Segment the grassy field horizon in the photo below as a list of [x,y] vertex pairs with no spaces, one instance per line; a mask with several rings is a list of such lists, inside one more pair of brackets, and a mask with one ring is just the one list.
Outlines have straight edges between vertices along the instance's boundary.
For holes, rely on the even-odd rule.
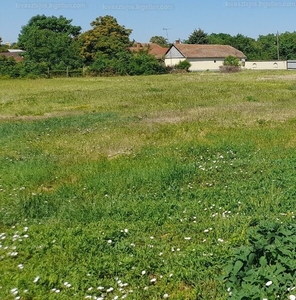
[[[293,223],[295,206],[295,185],[296,73],[289,71],[243,71],[235,74],[209,72],[131,77],[64,78],[26,80],[0,80],[0,299],[192,299],[226,299],[230,296],[221,277],[225,272],[225,267],[233,257],[233,249],[248,244],[246,233],[250,227],[255,227],[262,221]],[[262,287],[262,299],[271,292]],[[281,294],[279,299],[288,299],[288,294]],[[270,299],[274,299],[279,295],[275,292]]]

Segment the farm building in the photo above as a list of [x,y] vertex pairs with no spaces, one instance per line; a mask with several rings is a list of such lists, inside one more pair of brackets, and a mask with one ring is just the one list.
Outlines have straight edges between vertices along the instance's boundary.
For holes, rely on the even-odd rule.
[[184,60],[188,60],[191,64],[190,71],[213,70],[219,70],[219,67],[223,65],[224,60],[227,56],[231,55],[237,58],[242,62],[245,62],[246,57],[242,52],[229,45],[220,45],[198,44],[182,44],[176,41],[167,51],[165,55],[165,62],[166,66],[173,66]]
[[23,57],[21,56],[24,52],[23,50],[17,49],[8,49],[8,52],[0,52],[0,56],[4,56],[8,58],[11,57],[15,59],[17,61],[22,61]]
[[141,50],[147,50],[149,54],[153,55],[159,60],[163,60],[165,55],[169,48],[163,47],[157,44],[153,43],[134,43],[136,44],[132,47],[130,47],[130,51],[137,52]]

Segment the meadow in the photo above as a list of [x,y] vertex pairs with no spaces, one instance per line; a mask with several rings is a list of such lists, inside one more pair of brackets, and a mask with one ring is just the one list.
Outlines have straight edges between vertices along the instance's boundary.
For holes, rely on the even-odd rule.
[[[262,221],[292,224],[295,218],[296,114],[296,73],[287,71],[243,71],[236,74],[224,74],[211,72],[131,77],[65,78],[26,80],[0,80],[0,299],[187,299],[228,299],[231,293],[221,278],[225,272],[225,267],[233,258],[233,248],[248,245],[247,232],[250,227],[255,227]],[[288,294],[280,294],[281,299],[288,299]],[[262,286],[262,300],[267,286]],[[277,278],[265,278],[273,282]]]

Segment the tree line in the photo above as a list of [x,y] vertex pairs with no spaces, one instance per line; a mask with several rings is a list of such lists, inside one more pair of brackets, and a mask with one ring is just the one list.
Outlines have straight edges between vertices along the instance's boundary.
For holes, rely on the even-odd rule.
[[[25,50],[22,62],[17,62],[12,58],[0,56],[0,74],[12,77],[39,76],[48,76],[52,70],[66,70],[70,73],[82,69],[89,75],[128,75],[159,74],[169,72],[163,62],[158,60],[145,48],[139,51],[133,52],[129,48],[135,43],[129,38],[133,30],[119,24],[113,16],[108,15],[99,17],[91,22],[91,29],[82,33],[80,26],[73,25],[71,20],[62,16],[58,17],[54,16],[36,15],[21,29],[17,42],[13,47]],[[279,34],[260,35],[257,40],[240,34],[234,36],[224,33],[217,33],[208,34],[201,29],[195,29],[183,43],[196,44],[225,44],[233,46],[244,53],[248,60],[257,60],[296,59],[296,32],[287,32]],[[170,45],[167,39],[161,36],[152,36],[149,42],[156,43],[164,47],[169,47]],[[3,44],[0,36],[0,52],[7,51],[7,46]]]
[[188,38],[188,39],[183,41],[184,43],[195,44],[213,44],[230,45],[243,52],[246,56],[248,60],[296,60],[296,32],[274,33],[273,34],[261,35],[256,39],[240,34],[234,36],[224,33],[217,33],[208,34],[203,30],[199,28],[194,30]]

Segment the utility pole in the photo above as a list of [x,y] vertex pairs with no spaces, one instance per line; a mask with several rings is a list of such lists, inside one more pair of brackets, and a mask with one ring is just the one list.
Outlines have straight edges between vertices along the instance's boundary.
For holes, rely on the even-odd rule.
[[279,34],[277,30],[277,54],[278,60],[280,60],[279,49]]
[[167,42],[169,43],[168,29],[169,30],[173,28],[164,28],[162,29],[166,31]]

